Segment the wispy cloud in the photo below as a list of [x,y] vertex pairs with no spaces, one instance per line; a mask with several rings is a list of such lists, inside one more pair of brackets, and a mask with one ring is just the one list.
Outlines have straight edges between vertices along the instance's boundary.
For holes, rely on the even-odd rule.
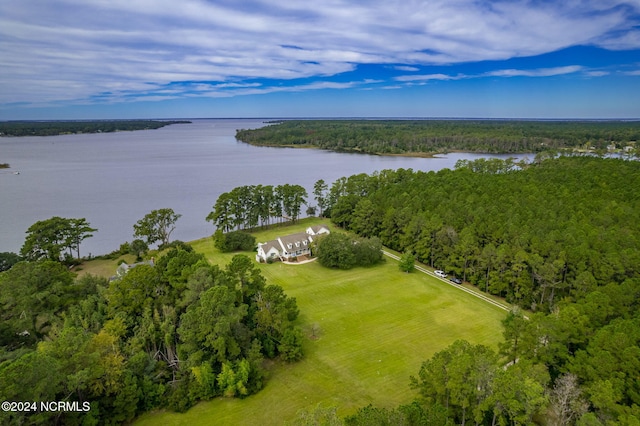
[[[608,49],[640,49],[639,2],[589,0],[565,2],[442,0],[429,1],[373,0],[365,3],[346,0],[301,3],[282,0],[257,0],[250,2],[191,0],[59,0],[52,2],[22,0],[0,4],[0,103],[103,101],[107,99],[163,99],[182,96],[230,96],[281,91],[336,89],[366,85],[364,76],[358,83],[331,81],[335,77],[369,64],[385,65],[392,72],[418,73],[426,66],[446,65],[538,55],[577,45],[599,46]],[[545,77],[582,71],[580,64],[534,70],[505,69],[486,74],[496,77]],[[437,73],[395,76],[395,81],[408,83],[461,79],[465,76]],[[183,88],[172,83],[189,82]],[[316,80],[302,84],[303,79]]]
[[433,80],[456,80],[465,77],[460,75],[459,76],[455,76],[438,73],[438,74],[414,75],[406,75],[400,76],[393,78],[397,81],[406,82],[423,82]]
[[509,77],[517,77],[521,76],[528,77],[547,77],[575,73],[581,71],[584,67],[577,65],[573,65],[571,66],[549,68],[545,68],[529,70],[515,69],[508,69],[493,71],[483,74],[486,76]]
[[416,72],[420,70],[418,67],[408,66],[394,66],[393,68],[399,71],[410,72]]
[[605,76],[610,75],[610,72],[606,71],[588,71],[584,74],[588,77],[601,77]]
[[[528,69],[504,69],[496,70],[479,74],[462,74],[450,75],[438,73],[439,74],[413,75],[404,75],[395,77],[394,80],[401,82],[411,82],[409,83],[426,82],[434,80],[444,81],[492,77],[548,77],[576,73],[584,70],[584,66],[574,65],[569,66],[548,68]],[[584,75],[595,76],[600,76],[608,74],[607,72],[597,71],[587,71]]]

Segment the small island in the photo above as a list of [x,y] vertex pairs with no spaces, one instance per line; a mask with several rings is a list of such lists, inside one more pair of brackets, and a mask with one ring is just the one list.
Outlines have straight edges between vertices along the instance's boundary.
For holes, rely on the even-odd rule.
[[10,168],[10,165],[7,163],[0,163],[0,169],[3,169]]
[[188,124],[192,122],[188,121],[132,120],[95,120],[93,121],[12,121],[0,122],[0,136],[51,136],[68,134],[102,133],[124,131],[147,130],[156,129],[173,124]]

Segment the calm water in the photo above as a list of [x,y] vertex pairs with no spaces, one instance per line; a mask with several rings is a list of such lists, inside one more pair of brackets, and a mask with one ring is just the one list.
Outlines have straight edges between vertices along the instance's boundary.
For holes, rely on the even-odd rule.
[[[56,216],[71,218],[85,218],[99,231],[81,245],[81,255],[108,253],[118,248],[121,243],[132,240],[133,224],[152,210],[167,207],[182,215],[172,238],[188,241],[213,234],[213,225],[205,220],[218,196],[238,186],[255,184],[274,185],[288,183],[302,185],[311,194],[314,182],[323,178],[329,185],[340,177],[386,169],[409,168],[426,171],[452,168],[460,158],[471,159],[489,156],[470,154],[453,154],[434,159],[373,156],[335,153],[317,150],[256,147],[235,141],[235,129],[261,127],[263,120],[231,119],[212,119],[168,126],[157,130],[100,134],[13,138],[0,138],[0,163],[9,163],[12,169],[0,169],[0,251],[19,251],[27,229],[34,222]],[[312,194],[309,203],[315,205]]]

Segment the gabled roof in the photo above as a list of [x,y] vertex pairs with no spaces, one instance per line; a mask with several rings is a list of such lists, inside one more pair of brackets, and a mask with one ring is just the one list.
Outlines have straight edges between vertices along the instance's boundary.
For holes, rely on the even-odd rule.
[[284,245],[284,249],[287,251],[292,250],[288,248],[288,244],[292,244],[292,249],[296,248],[296,243],[300,244],[299,248],[303,246],[303,241],[308,243],[304,247],[307,247],[309,240],[310,242],[310,235],[305,232],[301,232],[278,238],[282,243]]
[[327,226],[323,225],[317,225],[319,226],[309,227],[305,232],[300,232],[277,238],[277,239],[258,244],[259,249],[263,252],[265,257],[273,248],[281,255],[284,253],[291,253],[299,250],[310,249],[310,243],[314,241],[314,238],[317,233],[326,233],[330,232]]
[[264,251],[265,255],[273,248],[274,248],[279,252],[282,250],[281,246],[278,240],[272,240],[265,243],[259,244],[259,245],[262,249]]
[[320,225],[311,226],[310,228],[313,233],[313,235],[317,234],[322,231],[327,231],[328,233],[329,229],[327,225],[322,224]]

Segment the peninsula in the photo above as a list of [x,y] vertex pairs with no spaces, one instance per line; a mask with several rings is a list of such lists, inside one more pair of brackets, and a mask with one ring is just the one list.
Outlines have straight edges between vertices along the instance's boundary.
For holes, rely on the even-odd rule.
[[640,138],[640,121],[573,121],[479,120],[298,120],[284,121],[257,129],[236,131],[236,139],[253,145],[318,148],[334,151],[386,155],[426,156],[454,151],[501,154],[534,153],[550,150],[584,152],[599,154],[610,152],[622,152],[637,155],[636,141]]
[[187,124],[191,121],[171,121],[149,120],[104,120],[86,121],[12,121],[0,122],[0,136],[50,136],[66,134],[98,133],[156,129],[173,124]]

